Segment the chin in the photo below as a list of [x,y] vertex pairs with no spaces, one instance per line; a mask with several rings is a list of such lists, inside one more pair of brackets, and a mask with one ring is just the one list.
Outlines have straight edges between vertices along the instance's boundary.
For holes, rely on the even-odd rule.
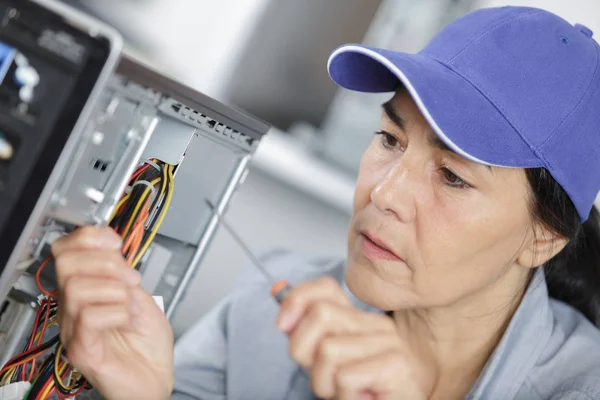
[[347,287],[352,293],[358,299],[364,303],[384,311],[393,310],[397,310],[411,307],[412,302],[408,302],[410,290],[394,284],[384,279],[377,274],[373,268],[365,263],[357,261],[349,261],[345,273],[345,279]]

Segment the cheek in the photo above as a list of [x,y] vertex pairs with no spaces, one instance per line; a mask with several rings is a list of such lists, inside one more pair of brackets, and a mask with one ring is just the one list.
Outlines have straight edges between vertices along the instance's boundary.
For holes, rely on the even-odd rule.
[[526,230],[527,210],[524,204],[516,202],[512,205],[510,215],[501,207],[494,203],[487,204],[485,199],[477,196],[467,196],[461,201],[446,198],[446,201],[437,201],[434,195],[429,203],[421,205],[416,231],[416,246],[419,250],[414,283],[420,293],[422,288],[424,293],[436,293],[435,297],[444,302],[454,298],[459,298],[493,283],[512,265],[521,248]]

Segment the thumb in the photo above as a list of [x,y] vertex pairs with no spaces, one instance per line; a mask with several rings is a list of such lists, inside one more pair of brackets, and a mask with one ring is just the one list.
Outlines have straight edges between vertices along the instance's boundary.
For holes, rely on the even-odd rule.
[[336,373],[336,381],[339,398],[350,398],[386,400],[395,400],[400,398],[413,399],[423,399],[427,398],[414,378],[411,367],[398,354],[390,353],[383,353],[343,367]]
[[130,289],[130,302],[131,322],[132,326],[136,331],[144,327],[148,327],[148,323],[156,319],[157,316],[163,313],[158,306],[152,296],[139,286],[135,286]]
[[363,392],[359,395],[358,399],[361,400],[375,400],[377,399],[375,395],[371,392]]

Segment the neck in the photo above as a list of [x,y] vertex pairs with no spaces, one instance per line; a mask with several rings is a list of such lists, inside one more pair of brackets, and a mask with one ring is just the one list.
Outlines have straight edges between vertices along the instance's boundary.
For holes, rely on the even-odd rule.
[[448,393],[457,398],[464,397],[480,374],[500,340],[520,302],[524,293],[522,271],[498,279],[492,286],[448,306],[423,309],[413,309],[396,311],[392,314],[400,335],[423,354],[426,354],[432,368],[438,371],[438,378],[434,393],[444,393],[444,398],[449,398]]

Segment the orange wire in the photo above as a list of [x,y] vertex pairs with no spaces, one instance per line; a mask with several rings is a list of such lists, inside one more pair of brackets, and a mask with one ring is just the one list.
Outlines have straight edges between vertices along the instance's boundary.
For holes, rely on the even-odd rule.
[[134,235],[132,234],[130,234],[125,241],[123,245],[122,252],[124,255],[129,250],[132,244],[133,238],[134,240]]
[[140,234],[139,229],[139,223],[136,223],[130,233],[125,242],[123,249],[123,254],[127,253],[128,250],[130,254],[136,252],[136,248],[137,238]]
[[150,199],[148,199],[142,209],[135,224],[132,228],[126,242],[127,247],[126,245],[125,249],[129,249],[129,254],[127,258],[127,262],[131,265],[136,256],[139,251],[140,247],[142,243],[144,232],[144,227],[149,216]]
[[132,230],[129,237],[131,240],[131,245],[129,249],[129,254],[126,260],[128,264],[131,264],[135,256],[137,251],[136,247],[137,241],[137,239],[139,235],[139,229],[135,229],[133,230]]
[[[129,248],[129,254],[127,261],[131,265],[138,252],[142,243],[144,232],[144,227],[149,215],[149,208],[150,199],[148,199],[140,214],[123,247],[123,253],[126,253]],[[36,272],[35,277],[35,282],[42,294],[50,298],[58,295],[58,289],[51,292],[45,289],[41,283],[41,274],[51,259],[51,255],[41,263]],[[4,374],[8,370],[31,361],[32,363],[28,378],[30,382],[35,374],[35,362],[37,357],[43,353],[33,354],[25,359],[15,364],[8,365],[0,370],[0,375]],[[37,344],[41,345],[47,327],[51,305],[49,299],[43,326]],[[150,167],[149,163],[143,166],[140,166],[130,179],[131,182],[144,171]]]
[[56,290],[52,292],[47,291],[42,285],[41,282],[41,273],[43,270],[47,265],[51,259],[51,255],[43,261],[36,272],[35,277],[35,281],[38,287],[43,294],[49,297],[55,297],[57,294],[57,290]]
[[148,212],[145,208],[140,217],[140,218],[132,230],[131,234],[132,238],[131,247],[129,254],[127,258],[127,262],[131,265],[136,256],[139,251],[143,237],[144,231],[144,226],[147,219]]
[[[45,384],[42,389],[39,393],[42,394],[47,390],[50,385],[54,385],[54,379],[50,378]],[[48,393],[46,397],[45,398],[47,399],[51,398],[52,394],[56,392],[56,387],[53,387]],[[65,369],[65,370],[62,375],[63,380],[69,372],[71,367],[70,366]],[[61,360],[61,362],[58,367],[59,370],[64,366],[65,362]],[[63,397],[59,396],[62,399],[73,398],[75,397],[71,395]]]
[[[40,335],[37,344],[39,346],[41,346],[43,342],[43,338],[47,328],[48,324],[49,316],[50,314],[51,304],[50,300],[47,300],[47,306],[44,321]],[[30,372],[28,377],[28,381],[32,382],[32,380],[35,375],[35,367],[36,361],[35,357],[32,361],[32,366],[31,364]]]
[[36,358],[41,354],[44,352],[42,351],[39,352],[31,355],[15,364],[13,363],[8,364],[1,370],[0,371],[0,375],[4,374],[8,370],[31,361]]

